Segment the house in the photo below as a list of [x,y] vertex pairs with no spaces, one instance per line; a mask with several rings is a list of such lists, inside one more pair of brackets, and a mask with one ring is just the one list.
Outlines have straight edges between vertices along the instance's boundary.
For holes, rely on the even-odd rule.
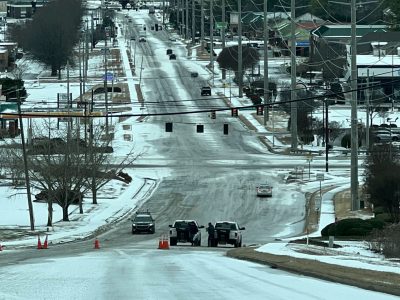
[[8,71],[12,70],[14,68],[14,64],[16,60],[18,49],[17,43],[13,42],[0,42],[0,71],[3,72],[7,70]]
[[[357,55],[357,80],[359,88],[358,93],[358,101],[363,104],[368,97],[371,103],[378,104],[386,103],[386,106],[393,106],[396,102],[400,102],[400,41],[390,49],[390,53],[387,53],[385,47],[389,43],[383,42],[371,42],[372,49],[372,53]],[[350,80],[350,70],[348,69],[344,80]],[[348,54],[348,66],[352,58]],[[365,89],[368,85],[372,88]],[[348,47],[348,51],[350,51],[350,47]]]
[[[310,61],[321,65],[321,69],[323,69],[324,77],[329,78],[332,80],[344,77],[345,75],[347,51],[345,46],[351,44],[351,24],[324,24],[311,31],[310,36]],[[373,33],[379,34],[389,32],[388,28],[384,25],[357,25],[356,28],[357,41],[368,34]]]
[[[325,21],[309,13],[296,17],[295,22],[296,26],[295,30],[296,42],[296,55],[308,57],[310,49],[310,32],[318,27],[322,24],[326,23]],[[273,27],[273,38],[271,42],[275,45],[281,48],[283,53],[290,56],[290,51],[292,39],[292,29],[291,27],[292,23],[290,19],[287,19],[277,23]]]

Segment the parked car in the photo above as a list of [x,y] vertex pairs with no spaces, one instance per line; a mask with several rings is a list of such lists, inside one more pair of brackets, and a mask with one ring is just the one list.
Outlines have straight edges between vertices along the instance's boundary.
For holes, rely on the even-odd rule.
[[155,221],[152,216],[150,212],[146,211],[147,212],[138,212],[132,220],[132,234],[143,232],[145,232],[153,234],[155,233]]
[[[182,243],[186,243],[188,242],[193,243],[194,246],[201,246],[201,233],[200,229],[205,227],[203,226],[199,226],[195,220],[177,220],[171,225],[169,225],[170,229],[170,246],[176,246],[178,242]],[[193,238],[196,234],[196,239]]]
[[257,196],[260,197],[272,197],[272,186],[268,184],[262,184],[257,187]]
[[201,96],[211,96],[211,88],[209,87],[202,87],[201,90]]
[[378,143],[382,143],[394,141],[399,141],[400,139],[400,134],[393,132],[392,132],[389,130],[383,129],[379,129],[381,130],[377,130],[373,131],[374,141]]
[[220,221],[215,223],[215,232],[216,246],[230,244],[235,246],[233,247],[241,247],[242,245],[242,230],[245,230],[245,227],[240,227],[237,222],[227,221]]

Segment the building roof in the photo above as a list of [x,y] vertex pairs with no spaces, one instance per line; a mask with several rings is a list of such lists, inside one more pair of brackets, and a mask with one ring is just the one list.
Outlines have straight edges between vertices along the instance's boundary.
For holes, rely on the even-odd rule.
[[[319,37],[328,39],[347,38],[351,38],[351,25],[349,24],[337,25],[325,24],[316,29],[311,32],[312,35]],[[368,33],[375,32],[387,32],[388,30],[386,25],[356,25],[356,33],[357,37],[362,37]]]

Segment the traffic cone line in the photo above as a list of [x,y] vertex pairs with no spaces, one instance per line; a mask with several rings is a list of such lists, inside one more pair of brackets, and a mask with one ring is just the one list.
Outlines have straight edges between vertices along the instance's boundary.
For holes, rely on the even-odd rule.
[[100,249],[100,244],[98,239],[96,237],[94,244],[94,249]]
[[37,249],[42,249],[42,243],[41,245],[40,235],[38,235],[38,238]]
[[43,246],[42,250],[43,249],[48,249],[48,235],[46,234],[45,240]]

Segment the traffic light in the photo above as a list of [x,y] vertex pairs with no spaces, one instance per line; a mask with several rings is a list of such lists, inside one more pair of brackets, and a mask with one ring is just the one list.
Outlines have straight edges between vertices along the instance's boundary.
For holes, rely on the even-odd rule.
[[256,114],[259,115],[263,115],[264,111],[264,107],[262,106],[257,106],[257,108],[256,106],[257,110]]
[[204,131],[204,125],[197,125],[196,131],[198,132],[196,133],[203,133]]
[[173,130],[173,124],[172,122],[169,122],[165,123],[165,131],[168,132],[172,132]]
[[211,119],[216,119],[216,111],[211,111],[211,115],[210,113]]
[[236,117],[238,117],[238,109],[236,108],[232,108],[231,111],[231,116]]
[[228,124],[224,123],[226,124],[223,124],[223,131],[224,135],[228,135]]

